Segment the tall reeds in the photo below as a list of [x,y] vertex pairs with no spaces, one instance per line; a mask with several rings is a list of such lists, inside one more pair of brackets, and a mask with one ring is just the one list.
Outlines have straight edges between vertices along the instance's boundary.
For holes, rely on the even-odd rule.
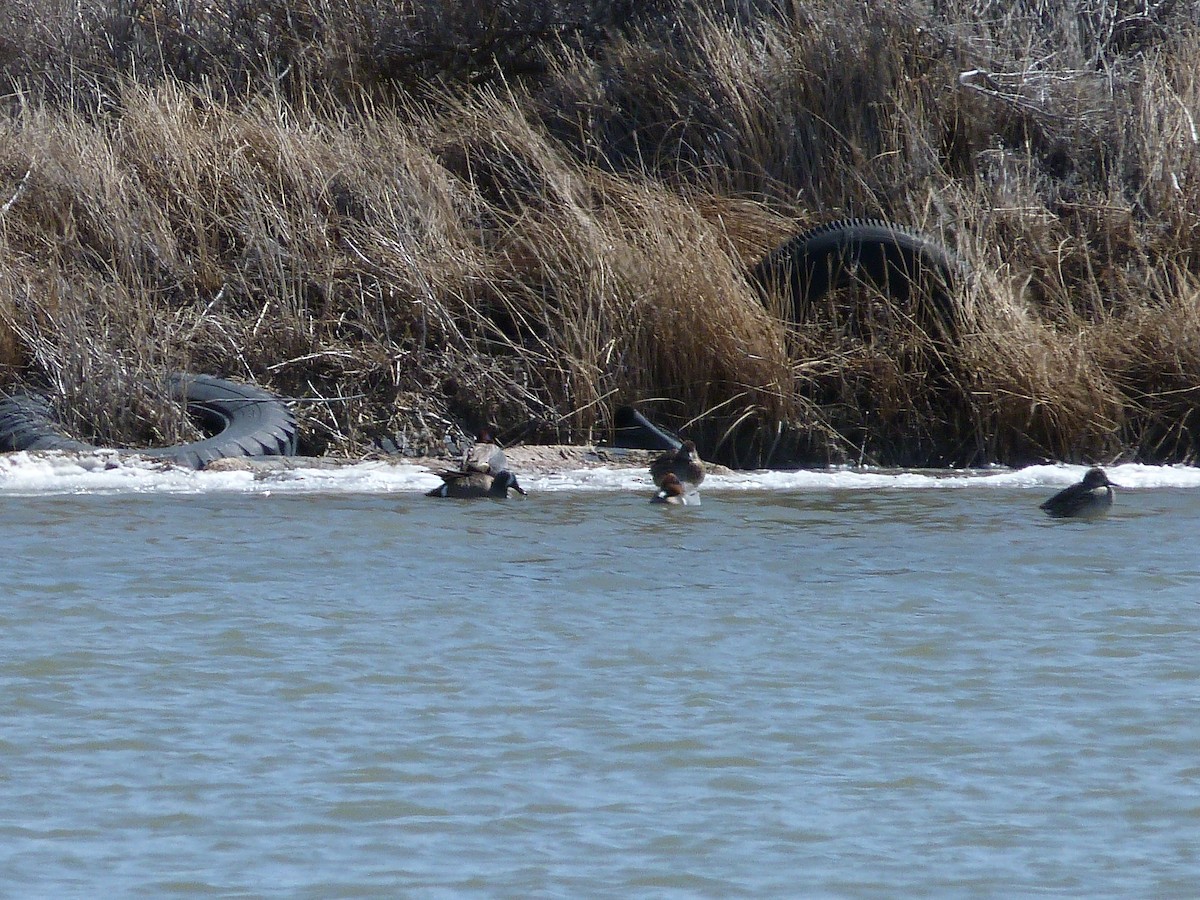
[[[889,6],[789,2],[505,5],[490,20],[466,15],[468,5],[283,2],[164,4],[143,0],[97,5],[31,0],[0,31],[0,388],[34,386],[58,395],[75,431],[108,442],[175,441],[187,426],[163,398],[162,373],[182,368],[252,379],[298,401],[307,450],[359,454],[385,434],[416,454],[490,417],[517,440],[603,440],[616,404],[631,403],[696,438],[709,456],[740,464],[850,462],[917,465],[1131,458],[1190,461],[1196,456],[1200,378],[1200,14],[1192,3],[1063,4],[909,0]],[[950,339],[925,333],[909,311],[866,285],[846,290],[802,322],[747,276],[755,262],[795,230],[845,216],[881,217],[916,227],[952,246],[971,273],[958,288],[962,328]]]

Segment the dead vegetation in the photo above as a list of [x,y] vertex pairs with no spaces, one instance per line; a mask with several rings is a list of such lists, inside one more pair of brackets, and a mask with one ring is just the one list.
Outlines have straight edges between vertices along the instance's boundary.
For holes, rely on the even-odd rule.
[[[913,0],[881,7],[833,2],[500,3],[485,20],[457,2],[386,3],[22,0],[0,32],[0,389],[36,387],[58,396],[77,434],[111,443],[175,442],[188,426],[163,398],[162,373],[180,368],[251,380],[298,401],[306,451],[359,455],[385,435],[410,454],[427,454],[486,417],[498,420],[509,440],[562,443],[605,439],[616,404],[629,403],[696,439],[707,456],[734,464],[856,462],[914,465],[1020,463],[1038,459],[1194,461],[1200,376],[1200,14],[1193,3],[1075,3]],[[952,246],[973,274],[960,286],[961,328],[950,341],[925,333],[908,311],[865,287],[850,289],[798,323],[746,277],[754,263],[796,229],[847,216],[880,217],[914,226]]]

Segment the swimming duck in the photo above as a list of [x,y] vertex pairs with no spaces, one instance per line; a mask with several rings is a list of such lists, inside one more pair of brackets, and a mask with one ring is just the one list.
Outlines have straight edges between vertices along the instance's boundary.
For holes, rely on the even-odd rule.
[[1097,467],[1089,470],[1081,481],[1066,488],[1043,503],[1038,507],[1052,517],[1059,518],[1071,517],[1078,518],[1093,518],[1105,515],[1113,504],[1114,488],[1103,469]]
[[698,491],[687,492],[683,484],[674,473],[668,472],[662,479],[659,485],[659,490],[651,500],[652,503],[678,505],[700,505],[700,497]]
[[495,425],[487,424],[480,428],[476,435],[475,443],[465,451],[460,468],[464,472],[476,472],[490,474],[497,474],[507,469],[506,457],[497,439]]
[[682,485],[686,493],[695,492],[704,479],[705,475],[704,467],[698,455],[693,441],[688,440],[683,442],[675,451],[664,453],[651,462],[650,473],[655,485],[661,489],[665,478],[672,474]]
[[515,475],[507,470],[499,471],[494,475],[478,471],[453,470],[439,473],[443,480],[443,484],[427,492],[426,496],[458,498],[495,498],[506,499],[510,489],[522,495],[527,495],[527,491],[520,486]]

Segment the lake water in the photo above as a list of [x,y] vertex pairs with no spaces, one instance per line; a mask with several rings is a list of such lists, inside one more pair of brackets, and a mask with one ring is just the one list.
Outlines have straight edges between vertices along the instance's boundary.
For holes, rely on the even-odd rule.
[[437,479],[418,467],[374,464],[269,477],[98,466],[18,454],[0,458],[0,508],[6,545],[0,630],[0,894],[16,897],[396,897],[1195,896],[1200,876],[1200,470],[1122,466],[1109,471],[1123,489],[1105,521],[1049,521],[1036,505],[1083,471],[1056,467],[948,475],[877,472],[761,473],[709,479],[701,508],[652,506],[643,472],[602,470],[526,479],[527,500],[460,502],[421,496]]

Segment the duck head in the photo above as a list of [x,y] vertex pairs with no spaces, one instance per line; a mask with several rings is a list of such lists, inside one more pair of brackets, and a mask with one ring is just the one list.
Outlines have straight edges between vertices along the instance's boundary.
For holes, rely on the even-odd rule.
[[505,470],[495,474],[493,479],[490,491],[494,496],[503,497],[507,497],[510,489],[515,491],[523,496],[527,496],[527,491],[520,486],[515,475],[509,471]]

